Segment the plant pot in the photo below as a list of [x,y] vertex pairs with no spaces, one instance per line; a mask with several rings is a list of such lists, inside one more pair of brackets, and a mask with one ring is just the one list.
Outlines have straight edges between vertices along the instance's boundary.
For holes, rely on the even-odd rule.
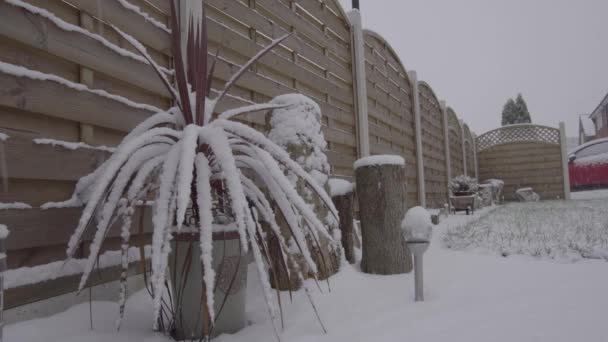
[[175,313],[172,335],[176,340],[191,339],[197,340],[211,332],[211,336],[216,336],[223,333],[234,333],[245,327],[246,323],[245,312],[248,259],[246,254],[242,253],[238,231],[219,229],[214,224],[213,243],[213,267],[216,274],[214,297],[214,309],[216,317],[213,329],[211,327],[206,303],[205,286],[203,279],[203,267],[200,257],[201,253],[198,233],[174,233],[172,243],[172,249],[169,259],[169,270],[170,274],[173,309]]
[[456,191],[452,193],[454,194],[452,195],[457,196],[469,196],[474,194],[474,192],[470,191]]

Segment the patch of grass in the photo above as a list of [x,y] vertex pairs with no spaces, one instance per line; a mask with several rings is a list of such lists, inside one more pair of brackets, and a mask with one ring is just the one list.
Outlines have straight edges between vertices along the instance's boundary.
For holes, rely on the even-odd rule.
[[475,220],[469,223],[448,228],[442,239],[443,244],[448,248],[457,249],[470,249],[479,248],[498,253],[504,256],[516,254],[562,259],[593,258],[603,258],[608,260],[608,202],[604,199],[581,201],[551,201],[531,203],[512,203],[498,207]]

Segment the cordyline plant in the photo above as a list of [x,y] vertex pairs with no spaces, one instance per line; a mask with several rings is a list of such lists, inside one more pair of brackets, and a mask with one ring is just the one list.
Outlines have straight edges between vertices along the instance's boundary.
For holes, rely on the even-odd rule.
[[[84,288],[93,269],[103,241],[113,223],[122,219],[123,253],[119,325],[124,315],[130,227],[135,207],[154,193],[153,218],[151,290],[154,304],[154,327],[158,330],[161,313],[167,306],[162,297],[173,233],[186,231],[198,233],[204,272],[205,303],[211,325],[216,317],[213,302],[215,276],[212,265],[212,234],[218,196],[233,220],[238,231],[242,252],[251,249],[260,277],[273,326],[278,335],[275,323],[277,315],[266,268],[279,264],[289,274],[289,265],[298,272],[289,276],[303,278],[302,272],[275,219],[273,206],[277,207],[284,217],[298,251],[314,275],[318,268],[313,259],[305,237],[310,234],[318,247],[319,236],[333,239],[311,208],[297,192],[284,173],[289,172],[304,180],[309,188],[317,194],[337,219],[337,213],[324,189],[283,150],[257,131],[231,119],[242,113],[279,108],[273,103],[247,106],[214,115],[217,103],[223,99],[236,80],[257,60],[288,37],[276,39],[256,55],[228,80],[217,96],[211,98],[211,80],[217,54],[207,71],[207,32],[203,1],[193,1],[194,9],[188,15],[188,28],[181,27],[179,1],[174,0],[171,7],[172,21],[171,41],[175,67],[175,88],[139,42],[115,28],[118,33],[135,47],[150,63],[174,99],[176,106],[165,112],[154,114],[136,127],[127,135],[110,158],[95,171],[78,182],[72,198],[86,204],[77,227],[68,244],[67,257],[72,259],[87,228],[96,216],[96,227],[85,270],[78,290]],[[265,236],[273,233],[280,242],[280,253],[268,253]],[[181,51],[180,38],[184,28],[187,32],[187,51]],[[184,225],[187,211],[191,214],[190,224]],[[265,222],[268,229],[262,230],[260,222]],[[277,262],[271,259],[277,255],[282,259]]]

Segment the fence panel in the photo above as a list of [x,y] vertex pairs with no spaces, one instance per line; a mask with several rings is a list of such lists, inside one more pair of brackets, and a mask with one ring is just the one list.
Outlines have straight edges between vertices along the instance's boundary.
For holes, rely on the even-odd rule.
[[511,125],[490,131],[478,137],[477,142],[479,175],[481,180],[494,178],[501,179],[505,182],[503,193],[506,200],[515,200],[514,193],[518,188],[531,187],[544,199],[550,199],[565,198],[562,162],[562,154],[560,142],[560,131],[555,128],[529,124]]
[[382,37],[372,31],[364,30],[366,75],[367,79],[369,127],[370,137],[370,153],[375,154],[395,154],[403,156],[406,161],[407,203],[408,207],[417,205],[418,201],[415,133],[413,107],[412,88],[405,68],[392,48]]
[[432,88],[426,82],[420,82],[419,88],[420,96],[421,122],[421,129],[423,148],[423,157],[426,197],[427,206],[433,208],[438,208],[443,206],[447,200],[447,182],[446,157],[444,139],[443,120],[441,106]]
[[452,178],[464,174],[463,158],[462,137],[462,132],[460,123],[458,118],[455,113],[452,109],[448,107],[447,111],[448,115],[448,127],[450,155],[451,174]]

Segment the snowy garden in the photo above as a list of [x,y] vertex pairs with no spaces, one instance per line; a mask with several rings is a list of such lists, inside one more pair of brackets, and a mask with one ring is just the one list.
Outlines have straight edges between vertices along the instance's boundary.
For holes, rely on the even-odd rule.
[[[326,335],[317,323],[303,291],[293,292],[293,303],[284,292],[285,328],[281,338],[286,341],[395,341],[407,336],[413,340],[436,341],[452,340],[457,341],[573,341],[585,336],[587,341],[604,341],[608,336],[603,317],[608,300],[604,294],[608,278],[605,260],[573,258],[555,259],[514,254],[504,257],[495,251],[480,249],[461,251],[446,247],[444,241],[452,232],[468,225],[475,227],[478,221],[503,207],[484,209],[471,217],[464,214],[452,215],[433,228],[433,239],[425,258],[425,302],[414,303],[413,274],[382,276],[362,273],[358,264],[351,265],[343,261],[340,272],[330,279],[331,292],[324,283],[319,289],[310,281],[311,290],[317,301],[319,313],[328,330]],[[92,308],[94,330],[90,330],[89,303],[81,304],[54,316],[10,325],[5,328],[5,340],[10,341],[138,341],[172,341],[151,331],[150,322],[153,304],[144,289],[130,297],[126,307],[126,317],[120,332],[115,331],[116,302],[94,302]],[[215,341],[270,341],[274,339],[255,268],[250,265],[247,292],[247,327],[236,334],[219,336]],[[588,201],[573,201],[572,206],[586,206]],[[564,224],[549,228],[568,229]]]
[[[70,50],[78,43],[43,47],[67,60],[79,59],[79,84],[60,76],[0,61],[0,78],[18,90],[6,92],[27,97],[13,101],[20,111],[42,112],[56,120],[75,121],[79,137],[64,140],[23,133],[23,127],[0,132],[0,173],[6,202],[0,202],[1,304],[1,341],[331,341],[535,341],[608,340],[602,314],[607,306],[608,216],[608,192],[569,193],[564,128],[526,124],[497,129],[476,137],[414,72],[407,72],[388,43],[373,31],[363,30],[357,9],[347,14],[333,1],[306,9],[307,4],[272,8],[283,21],[298,23],[297,28],[273,28],[270,36],[250,29],[251,42],[225,23],[242,21],[269,29],[255,5],[236,2],[221,9],[221,1],[168,1],[154,13],[168,21],[166,25],[127,0],[119,0],[107,10],[120,24],[93,23],[101,7],[83,3],[77,26],[61,15],[21,0],[5,0],[0,5],[0,19],[15,20],[15,28],[38,19],[64,42],[73,38],[125,63],[107,63]],[[157,94],[123,91],[143,103],[95,87],[92,77],[106,72]],[[26,96],[50,95],[54,103],[59,92],[75,103],[63,109],[41,104]],[[300,33],[324,40],[323,54],[304,48]],[[0,28],[22,44],[38,44],[9,24]],[[375,87],[366,88],[366,60],[369,56],[382,58],[369,73]],[[123,18],[142,20],[158,34],[126,32],[141,27]],[[313,26],[320,18],[333,24],[331,30]],[[223,39],[232,32],[242,44],[227,44]],[[378,96],[381,83],[394,92]],[[304,23],[302,12],[320,17]],[[310,68],[332,66],[314,74]],[[368,113],[368,92],[374,109]],[[268,71],[274,65],[283,75]],[[158,102],[162,109],[144,102]]]

